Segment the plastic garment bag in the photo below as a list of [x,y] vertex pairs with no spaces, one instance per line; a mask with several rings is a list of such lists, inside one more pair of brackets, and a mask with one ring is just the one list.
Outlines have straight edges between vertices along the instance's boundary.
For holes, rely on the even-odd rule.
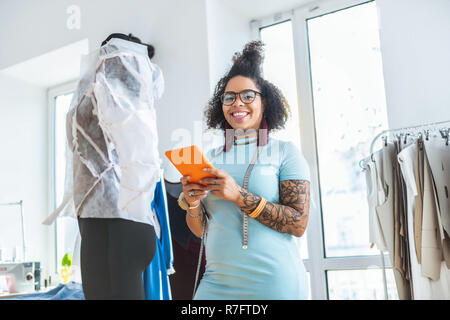
[[100,61],[96,74],[96,78],[93,88],[93,93],[96,100],[96,110],[100,126],[107,138],[114,146],[118,156],[121,170],[120,189],[118,203],[119,209],[127,212],[133,217],[142,222],[148,214],[149,208],[154,196],[155,187],[160,178],[159,174],[161,162],[158,152],[158,142],[155,110],[153,106],[155,98],[159,98],[162,93],[162,79],[160,69],[151,63],[145,50],[144,54],[137,54],[124,50],[110,41],[105,49],[105,55],[100,55]]
[[49,225],[59,215],[102,218],[122,218],[154,225],[150,205],[154,196],[156,183],[160,180],[160,166],[161,162],[158,151],[158,141],[154,101],[160,98],[164,89],[164,82],[161,69],[150,61],[145,46],[121,39],[113,38],[105,45],[82,59],[81,77],[67,116],[67,136],[68,144],[66,168],[65,195],[61,205],[44,223]]

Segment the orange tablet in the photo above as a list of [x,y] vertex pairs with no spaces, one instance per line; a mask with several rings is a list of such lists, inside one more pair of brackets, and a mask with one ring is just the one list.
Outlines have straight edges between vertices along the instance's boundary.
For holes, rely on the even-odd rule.
[[199,180],[206,177],[214,177],[216,176],[201,170],[204,168],[214,168],[213,166],[198,147],[194,145],[190,146],[166,151],[165,154],[172,163],[183,176],[190,176],[189,182],[201,184]]

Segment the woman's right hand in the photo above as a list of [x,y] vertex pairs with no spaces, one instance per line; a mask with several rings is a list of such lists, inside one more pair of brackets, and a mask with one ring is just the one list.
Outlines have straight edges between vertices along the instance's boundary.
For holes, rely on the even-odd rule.
[[189,183],[188,181],[190,177],[191,176],[183,176],[180,180],[180,181],[183,185],[183,190],[184,196],[189,206],[194,207],[198,205],[201,199],[205,198],[207,195],[208,190],[207,190],[206,186],[200,185],[202,184],[193,183]]

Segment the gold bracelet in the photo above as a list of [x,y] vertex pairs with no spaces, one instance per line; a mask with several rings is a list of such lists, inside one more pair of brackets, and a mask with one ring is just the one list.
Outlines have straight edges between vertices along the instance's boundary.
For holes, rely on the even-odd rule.
[[177,201],[178,201],[178,205],[184,210],[188,210],[189,209],[189,205],[186,200],[184,196],[184,194],[185,193],[181,192]]
[[265,198],[261,197],[261,201],[260,202],[253,212],[249,214],[249,217],[254,218],[258,217],[264,208],[267,202],[267,200]]
[[[189,208],[190,209],[194,209],[198,207],[200,207],[198,206],[202,203],[200,202],[195,206],[191,207],[190,205]],[[189,206],[189,203],[188,204]]]

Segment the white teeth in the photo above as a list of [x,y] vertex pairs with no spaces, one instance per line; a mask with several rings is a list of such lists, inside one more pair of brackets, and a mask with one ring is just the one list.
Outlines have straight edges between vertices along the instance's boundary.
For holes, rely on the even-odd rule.
[[232,116],[238,117],[243,116],[248,114],[245,112],[237,112],[232,114],[234,115]]

